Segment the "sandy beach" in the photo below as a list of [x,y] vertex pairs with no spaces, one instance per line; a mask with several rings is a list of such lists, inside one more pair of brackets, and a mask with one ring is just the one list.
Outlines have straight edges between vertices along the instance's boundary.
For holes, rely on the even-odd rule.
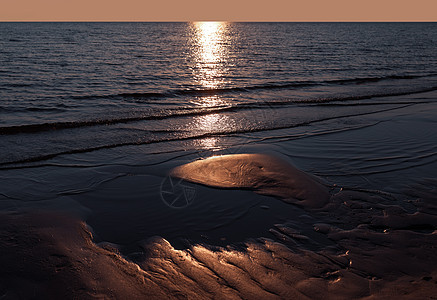
[[437,43],[437,23],[391,22],[0,22],[0,299],[435,299],[437,294]]
[[[414,160],[416,167],[393,168],[386,172],[360,172],[377,168],[370,157],[357,157],[359,151],[346,155],[350,145],[363,150],[371,140],[373,149],[380,149],[381,164],[391,164],[397,157],[381,159],[386,145],[400,139],[405,143],[425,145],[436,132],[435,119],[437,108],[436,104],[423,104],[411,109],[406,108],[371,116],[365,123],[376,121],[373,126],[363,126],[358,129],[285,141],[281,140],[238,149],[244,154],[231,154],[204,159],[194,159],[188,156],[146,167],[117,166],[117,172],[92,186],[92,192],[65,189],[54,199],[40,199],[37,211],[33,202],[9,201],[11,213],[2,212],[0,220],[1,299],[32,298],[67,298],[160,299],[167,297],[178,299],[255,299],[349,299],[353,298],[370,299],[431,299],[437,292],[437,233],[435,160],[427,163],[413,157],[405,158],[406,164]],[[195,190],[191,205],[184,209],[168,209],[167,221],[153,218],[156,207],[164,204],[160,201],[153,203],[168,175],[175,180],[183,177],[181,187]],[[70,170],[56,174],[54,165],[20,170],[9,170],[8,181],[25,176],[64,176],[61,181],[65,184],[67,178],[74,181],[84,173]],[[326,157],[310,161],[296,148],[321,145],[344,151],[335,153],[329,162]],[[355,176],[334,173],[335,157],[344,162],[355,162]],[[15,190],[12,184],[6,193],[11,199],[21,193],[33,193],[43,186],[34,183],[31,190]],[[129,203],[129,211],[113,201],[123,195]],[[342,141],[334,147],[325,143],[328,138],[333,143]],[[83,154],[84,163],[95,154]],[[96,170],[92,168],[86,171],[90,179]],[[157,232],[166,232],[166,237],[158,236]],[[403,137],[397,137],[396,132],[403,132]]]

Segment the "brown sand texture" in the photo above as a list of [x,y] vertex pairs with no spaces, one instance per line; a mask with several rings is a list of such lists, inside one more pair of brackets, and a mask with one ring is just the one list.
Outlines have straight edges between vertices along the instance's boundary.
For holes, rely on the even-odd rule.
[[197,161],[174,168],[170,175],[184,179],[192,182],[220,188],[229,188],[250,189],[260,194],[272,196],[280,198],[289,203],[315,208],[324,206],[329,201],[329,196],[328,189],[314,178],[299,170],[287,162],[271,155],[259,154],[236,154],[230,155],[219,156]]
[[300,206],[320,219],[313,230],[336,245],[312,250],[305,245],[318,242],[315,238],[304,236],[287,224],[277,224],[270,230],[278,241],[265,238],[246,241],[245,246],[220,248],[207,245],[194,245],[184,250],[176,250],[164,238],[154,237],[144,242],[141,253],[129,260],[112,247],[100,247],[93,243],[90,231],[82,221],[70,217],[44,213],[34,213],[26,215],[0,215],[0,298],[5,299],[244,299],[433,299],[437,294],[437,226],[436,181],[411,190],[410,195],[417,209],[410,213],[383,195],[350,191],[331,192],[326,186],[284,161],[267,155],[246,154],[206,159],[178,167],[170,173],[193,182],[223,188],[242,188],[277,197]]

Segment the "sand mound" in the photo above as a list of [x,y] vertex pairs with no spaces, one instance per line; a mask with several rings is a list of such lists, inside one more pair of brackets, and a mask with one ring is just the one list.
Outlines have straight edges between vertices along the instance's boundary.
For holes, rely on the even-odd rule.
[[192,182],[220,188],[235,188],[250,189],[260,194],[278,197],[289,203],[297,204],[302,206],[315,208],[324,206],[329,201],[329,197],[328,189],[313,178],[307,174],[299,170],[285,161],[269,155],[261,154],[237,154],[233,155],[227,155],[200,160],[184,165],[177,167],[171,171],[171,176],[178,177]]

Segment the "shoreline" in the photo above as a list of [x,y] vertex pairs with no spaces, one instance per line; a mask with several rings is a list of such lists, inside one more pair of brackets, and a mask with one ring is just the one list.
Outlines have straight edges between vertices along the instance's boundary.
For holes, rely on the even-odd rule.
[[[437,220],[437,182],[433,145],[436,104],[421,104],[409,109],[379,113],[364,120],[350,119],[351,124],[372,123],[376,125],[346,131],[285,140],[287,130],[275,131],[277,140],[239,149],[251,153],[242,160],[224,162],[225,155],[218,166],[249,171],[251,177],[243,172],[226,178],[226,182],[246,180],[250,185],[241,184],[230,190],[193,184],[197,196],[186,209],[173,210],[165,205],[158,194],[170,169],[193,162],[193,155],[164,155],[158,165],[150,157],[150,164],[135,166],[118,164],[85,168],[45,167],[7,171],[2,176],[10,186],[3,193],[0,233],[5,237],[0,244],[3,269],[0,274],[6,284],[0,285],[0,293],[7,297],[32,295],[51,296],[76,296],[86,298],[101,296],[112,298],[128,296],[158,298],[168,295],[172,297],[207,298],[221,297],[306,298],[352,298],[375,299],[401,296],[422,298],[434,295],[437,290],[437,256],[435,252]],[[285,168],[282,160],[293,163],[300,170],[316,176],[330,183],[330,200],[320,206],[297,206],[272,198],[272,187],[280,188],[286,176],[259,176],[252,172],[261,163],[255,153],[264,153],[278,157],[278,166],[269,171]],[[201,175],[198,179],[206,180],[208,172],[217,174],[215,167],[209,164],[204,174],[189,168],[188,175]],[[75,156],[74,163],[91,161],[95,154]],[[57,178],[52,194],[47,194],[45,183]],[[262,196],[240,187],[270,191]],[[42,195],[30,201],[22,201],[28,195]],[[297,187],[308,186],[306,182],[297,182]],[[25,183],[19,191],[14,183]],[[59,289],[49,290],[55,281]],[[400,161],[405,168],[395,168]],[[298,177],[304,173],[293,170]],[[88,183],[82,187],[77,181]],[[196,167],[209,160],[203,159]],[[380,152],[367,152],[371,148]],[[268,164],[260,166],[268,169]]]

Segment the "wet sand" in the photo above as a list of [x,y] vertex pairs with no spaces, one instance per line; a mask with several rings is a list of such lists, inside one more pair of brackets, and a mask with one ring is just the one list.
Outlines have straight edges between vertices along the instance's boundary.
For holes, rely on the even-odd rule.
[[295,204],[307,207],[322,207],[328,202],[329,198],[328,189],[319,182],[309,176],[286,162],[275,157],[263,154],[235,154],[208,158],[203,160],[199,160],[173,169],[169,175],[181,178],[192,182],[220,188],[232,188],[249,189],[254,190],[258,193],[271,196],[278,197],[289,203]]
[[[265,238],[246,241],[245,246],[220,248],[209,245],[193,245],[185,250],[175,250],[169,242],[160,237],[151,238],[143,242],[141,251],[127,259],[111,244],[94,245],[91,233],[84,222],[71,217],[52,213],[34,213],[18,216],[2,214],[0,218],[0,240],[1,284],[0,289],[3,299],[30,298],[73,298],[152,299],[174,298],[203,299],[208,298],[231,299],[249,298],[280,299],[298,298],[303,299],[397,298],[401,296],[412,299],[433,297],[437,289],[436,251],[437,235],[434,229],[437,222],[437,216],[424,211],[437,211],[435,194],[436,190],[430,190],[427,201],[420,200],[419,210],[412,214],[404,211],[397,206],[389,205],[383,197],[354,192],[339,192],[332,195],[325,209],[317,213],[321,223],[314,224],[314,231],[334,241],[336,245],[313,251],[306,245],[317,243],[317,239],[309,238],[293,228],[292,224],[277,224],[270,230],[281,242]],[[340,220],[348,224],[329,224],[330,220]],[[346,225],[352,229],[340,228]]]
[[[437,293],[437,178],[433,162],[417,163],[418,167],[356,176],[370,181],[369,186],[349,184],[358,181],[346,174],[328,174],[329,168],[312,168],[290,150],[299,145],[292,141],[281,144],[282,150],[272,154],[271,148],[262,145],[250,153],[224,156],[193,161],[185,157],[154,169],[146,175],[132,168],[127,172],[119,165],[111,176],[99,169],[94,172],[104,179],[86,189],[63,189],[52,199],[39,199],[33,203],[0,214],[0,297],[4,299],[29,298],[60,298],[161,299],[165,298],[186,299],[218,298],[223,299],[352,299],[432,299]],[[156,211],[150,200],[167,174],[180,178],[195,186],[199,195],[235,210],[242,209],[242,203],[253,203],[244,213],[213,208],[211,202],[200,203],[199,199],[189,208],[200,211],[208,219],[223,218],[216,229],[202,228],[201,234],[211,233],[210,239],[196,240],[193,233],[184,245],[177,247],[159,234],[167,228],[152,228],[160,222],[153,219]],[[391,138],[387,132],[403,132],[402,141],[415,141],[419,146],[424,132],[432,132],[434,106],[383,117],[384,121],[374,126],[328,136],[330,141],[342,141],[338,151],[346,151],[355,140],[375,138],[385,129],[384,138]],[[199,227],[204,222],[180,210],[174,210],[169,215],[172,227],[191,222]],[[19,192],[33,194],[40,186],[30,184]],[[377,159],[363,160],[361,170],[368,170]],[[11,187],[3,192],[11,199],[18,198]],[[47,169],[34,169],[32,174],[42,176]],[[341,158],[351,164],[357,159],[350,155]],[[327,143],[324,139],[313,140],[313,145]],[[387,165],[391,158],[386,158],[376,168]],[[76,177],[68,177],[73,182],[84,175],[80,171]],[[220,236],[235,238],[218,243]],[[126,201],[121,204],[115,201],[125,196]],[[398,189],[402,180],[410,183]],[[267,231],[254,230],[257,224]],[[305,172],[294,166],[305,166]],[[143,190],[141,184],[152,187]]]

